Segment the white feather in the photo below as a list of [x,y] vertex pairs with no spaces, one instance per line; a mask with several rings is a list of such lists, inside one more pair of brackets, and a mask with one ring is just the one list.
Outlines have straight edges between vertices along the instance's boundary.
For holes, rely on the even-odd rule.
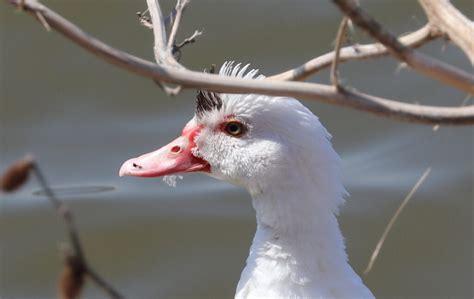
[[[372,294],[348,263],[343,238],[339,228],[336,216],[346,193],[342,183],[339,158],[329,141],[330,135],[314,114],[295,99],[286,97],[275,97],[251,94],[220,94],[224,104],[221,109],[208,112],[198,121],[204,126],[197,139],[195,153],[210,163],[212,176],[244,187],[250,192],[257,215],[257,230],[246,265],[237,288],[236,298],[373,298]],[[219,75],[260,80],[264,78],[257,70],[247,71],[249,65],[242,66],[231,61],[223,64]],[[239,139],[221,132],[222,123],[230,117],[236,118],[248,127],[248,132]]]

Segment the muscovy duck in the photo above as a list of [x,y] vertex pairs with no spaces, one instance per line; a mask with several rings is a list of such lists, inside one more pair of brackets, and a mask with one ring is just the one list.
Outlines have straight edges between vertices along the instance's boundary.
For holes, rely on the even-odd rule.
[[[314,114],[294,98],[247,94],[229,94],[198,91],[195,116],[185,126],[180,137],[160,149],[126,161],[120,169],[120,175],[154,177],[200,171],[218,179],[244,187],[251,195],[257,219],[257,228],[246,264],[237,287],[235,298],[374,298],[372,294],[349,264],[342,235],[336,217],[346,194],[341,178],[340,159],[330,143],[330,135]],[[264,79],[263,75],[257,75],[257,70],[247,71],[248,65],[242,67],[227,61],[220,69],[219,75],[259,80]]]

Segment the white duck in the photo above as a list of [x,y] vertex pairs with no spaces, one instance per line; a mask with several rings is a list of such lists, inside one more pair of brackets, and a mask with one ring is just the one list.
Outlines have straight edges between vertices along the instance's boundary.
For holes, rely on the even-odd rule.
[[[372,294],[348,263],[343,239],[336,217],[339,207],[344,201],[345,190],[342,184],[340,170],[340,159],[329,141],[330,136],[314,114],[295,99],[286,97],[275,97],[251,94],[221,94],[199,91],[197,98],[196,114],[182,131],[182,135],[167,145],[153,152],[126,161],[120,169],[120,175],[154,177],[187,172],[203,171],[211,176],[246,188],[251,195],[257,218],[257,229],[246,264],[237,287],[236,298],[373,298]],[[248,65],[242,68],[238,64],[234,67],[232,62],[223,64],[219,75],[249,78],[255,78],[257,70],[246,72]],[[255,79],[264,79],[262,74]]]

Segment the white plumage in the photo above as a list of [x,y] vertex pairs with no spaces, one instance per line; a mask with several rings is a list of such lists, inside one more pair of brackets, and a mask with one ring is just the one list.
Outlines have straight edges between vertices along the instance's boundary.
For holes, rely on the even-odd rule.
[[[251,195],[257,218],[257,229],[246,264],[237,287],[236,298],[373,298],[372,294],[348,263],[343,239],[336,217],[340,206],[344,201],[345,190],[343,186],[340,171],[340,159],[332,147],[329,134],[314,114],[295,99],[260,95],[220,94],[221,106],[217,105],[215,109],[209,108],[196,116],[186,125],[182,136],[187,136],[190,128],[198,130],[191,140],[193,160],[197,158],[211,176],[246,188]],[[125,162],[120,174],[151,176],[144,174],[150,159],[150,154]],[[234,66],[232,62],[223,64],[219,75],[249,78],[254,78],[258,72],[254,69],[246,73],[247,67]],[[241,124],[246,129],[242,135],[234,136],[225,132],[223,128],[230,120]],[[162,157],[163,148],[160,152],[160,161],[173,158]],[[152,172],[162,176],[164,172]],[[264,79],[261,75],[254,79]]]

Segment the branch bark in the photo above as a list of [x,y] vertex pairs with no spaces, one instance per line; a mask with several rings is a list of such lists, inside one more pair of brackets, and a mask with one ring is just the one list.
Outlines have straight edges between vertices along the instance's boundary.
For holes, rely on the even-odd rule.
[[435,1],[429,0],[418,0],[426,13],[433,31],[439,31],[448,36],[450,40],[460,47],[470,60],[471,64],[474,64],[474,22],[471,21],[452,5],[449,0],[439,0]]
[[[269,79],[292,81],[302,81],[314,74],[331,66],[332,62],[335,57],[335,51],[333,51],[328,53],[307,61],[302,65],[292,69],[269,77]],[[340,48],[339,63],[341,63],[353,60],[360,60],[374,58],[388,55],[390,53],[384,45],[380,43],[373,43],[375,44],[356,45]],[[431,31],[431,26],[428,24],[412,33],[399,37],[400,42],[407,47],[413,48],[417,48],[423,45],[437,37],[435,33]]]
[[337,33],[334,53],[335,51],[335,56],[332,63],[331,67],[330,76],[331,83],[333,84],[335,88],[339,90],[339,89],[343,87],[340,85],[339,78],[339,72],[338,68],[340,57],[340,50],[343,43],[346,37],[346,31],[349,20],[346,16],[344,16],[341,22]]
[[373,18],[353,2],[349,0],[332,0],[344,14],[351,18],[351,20],[375,39],[384,44],[393,56],[406,63],[414,69],[428,76],[474,95],[474,76],[466,72],[451,65],[445,63],[427,55],[423,54],[405,46],[398,41],[396,37],[386,30]]
[[[436,124],[440,123],[457,125],[468,124],[474,124],[474,106],[460,107],[447,107],[425,106],[400,102],[374,96],[355,91],[339,91],[332,86],[312,83],[278,81],[274,80],[253,80],[227,77],[191,71],[183,68],[170,67],[169,65],[158,65],[134,56],[120,50],[113,48],[88,34],[58,14],[36,1],[30,0],[25,0],[24,5],[25,10],[33,15],[37,12],[41,13],[48,22],[51,28],[59,32],[83,48],[108,62],[135,73],[161,82],[177,84],[187,88],[196,88],[228,93],[253,93],[277,96],[287,96],[324,102],[337,105],[349,107],[379,115],[397,119],[421,123]],[[18,7],[23,0],[6,0],[12,4]],[[158,0],[146,0],[156,5]],[[154,15],[151,9],[149,14]],[[152,23],[157,24],[154,18]]]
[[163,61],[167,61],[169,57],[162,55],[166,53],[166,47],[167,43],[166,34],[166,30],[161,11],[158,0],[147,0],[147,4],[149,8],[149,12],[151,20],[151,24],[153,28],[154,38],[154,49],[155,59],[159,64]]

